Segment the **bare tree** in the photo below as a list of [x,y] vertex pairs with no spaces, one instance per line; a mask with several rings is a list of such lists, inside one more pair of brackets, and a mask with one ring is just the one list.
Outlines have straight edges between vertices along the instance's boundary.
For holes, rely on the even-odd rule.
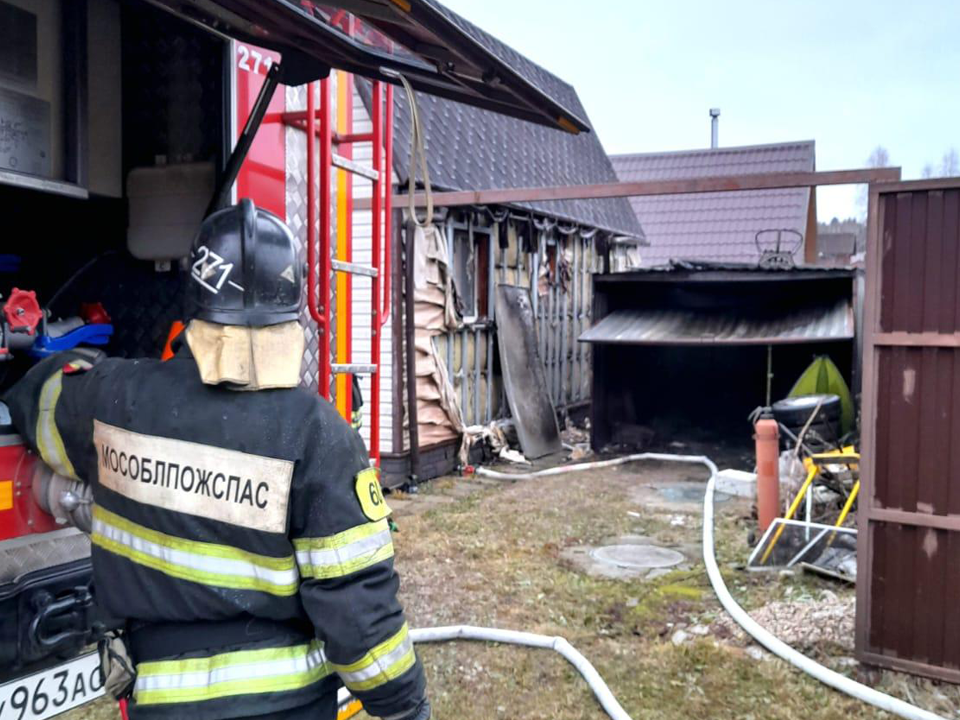
[[890,166],[890,158],[889,153],[885,147],[878,145],[873,150],[867,160],[867,166],[873,168],[881,168]]
[[946,151],[942,155],[940,163],[936,166],[932,163],[926,163],[921,172],[921,177],[927,179],[932,178],[960,176],[960,154],[956,148],[952,147]]
[[960,175],[960,156],[956,148],[950,148],[942,157],[939,175],[942,177],[952,177]]

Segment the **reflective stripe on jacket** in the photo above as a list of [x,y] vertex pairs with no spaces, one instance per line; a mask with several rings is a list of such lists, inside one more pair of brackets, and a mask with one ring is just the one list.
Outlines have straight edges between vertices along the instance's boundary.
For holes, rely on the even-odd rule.
[[[367,454],[360,438],[327,402],[302,389],[240,392],[204,385],[188,351],[167,362],[108,359],[85,371],[63,372],[70,353],[43,360],[5,395],[15,423],[47,462],[58,471],[94,484],[93,565],[99,603],[107,614],[129,620],[139,675],[130,707],[131,718],[195,718],[206,720],[280,712],[312,703],[333,707],[329,699],[344,682],[375,717],[402,716],[416,709],[425,697],[425,684],[396,595],[398,586],[388,521],[359,492],[369,490]],[[169,643],[136,643],[154,628],[188,628]],[[246,619],[266,625],[254,639],[232,629],[245,627]],[[159,656],[150,647],[163,645]]]

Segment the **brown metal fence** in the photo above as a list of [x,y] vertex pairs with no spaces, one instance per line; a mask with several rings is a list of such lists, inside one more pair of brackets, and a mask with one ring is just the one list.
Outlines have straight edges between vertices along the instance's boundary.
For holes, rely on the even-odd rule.
[[884,184],[871,186],[865,311],[863,423],[863,490],[859,515],[857,626],[857,653],[862,661],[960,683],[960,286],[960,178]]

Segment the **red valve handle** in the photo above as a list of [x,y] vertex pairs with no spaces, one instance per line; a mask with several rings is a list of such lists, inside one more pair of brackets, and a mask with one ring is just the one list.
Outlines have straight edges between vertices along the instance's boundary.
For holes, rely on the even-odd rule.
[[24,332],[30,335],[35,335],[37,328],[43,317],[43,313],[36,298],[36,292],[13,288],[12,292],[3,309],[7,324],[12,332]]

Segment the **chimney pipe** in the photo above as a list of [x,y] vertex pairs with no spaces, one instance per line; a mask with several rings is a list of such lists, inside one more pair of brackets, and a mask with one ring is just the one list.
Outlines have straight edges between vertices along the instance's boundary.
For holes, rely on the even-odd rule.
[[717,149],[719,144],[718,139],[718,129],[720,112],[720,108],[711,108],[709,112],[711,119],[711,149]]

